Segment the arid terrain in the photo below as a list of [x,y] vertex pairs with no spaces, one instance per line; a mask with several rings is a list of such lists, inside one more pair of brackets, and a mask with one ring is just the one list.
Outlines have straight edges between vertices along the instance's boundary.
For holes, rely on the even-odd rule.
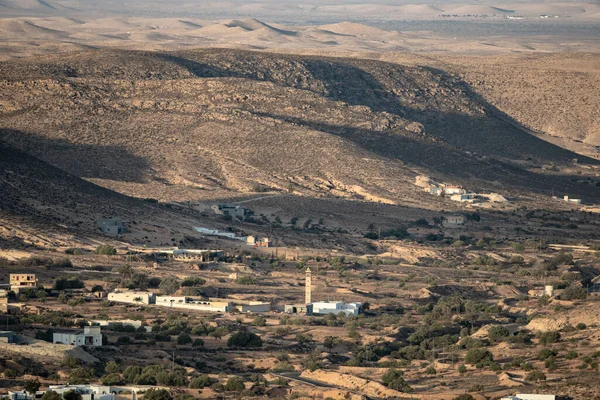
[[[108,385],[113,393],[100,400],[178,400],[243,398],[484,400],[524,393],[557,395],[559,399],[599,399],[600,315],[595,307],[600,287],[600,5],[582,2],[477,3],[372,1],[274,2],[268,0],[231,2],[40,0],[0,0],[0,322],[17,335],[14,344],[0,331],[0,392],[27,390],[19,400],[78,400],[96,385]],[[101,324],[99,342],[74,346],[55,336]],[[312,307],[343,307],[344,313],[302,311]],[[21,286],[15,274],[35,275],[33,286]],[[63,393],[55,384],[81,385]]]

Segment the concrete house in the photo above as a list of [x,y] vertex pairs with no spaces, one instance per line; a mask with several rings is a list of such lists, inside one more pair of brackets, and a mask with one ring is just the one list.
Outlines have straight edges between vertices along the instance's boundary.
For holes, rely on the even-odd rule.
[[83,332],[55,332],[53,335],[53,344],[65,344],[77,346],[102,346],[102,339],[101,328],[97,326],[85,326]]
[[125,303],[138,304],[155,304],[155,295],[149,292],[129,291],[116,291],[112,293],[109,293],[107,297],[109,301],[121,302]]
[[50,385],[48,389],[57,393],[61,395],[70,391],[73,391],[81,395],[82,400],[114,400],[115,394],[111,391],[111,387],[98,385]]
[[18,296],[22,291],[29,290],[37,290],[38,281],[35,274],[10,274],[10,289]]
[[457,215],[452,215],[444,216],[442,220],[442,225],[447,228],[457,228],[461,227],[465,225],[465,217],[462,215],[455,214]]
[[243,218],[248,215],[250,210],[244,207],[239,205],[224,204],[212,205],[211,208],[216,214],[221,215],[229,215],[234,218]]
[[313,314],[320,314],[324,315],[331,314],[359,315],[361,303],[345,303],[341,301],[336,301],[332,302],[326,301],[324,302],[313,302],[312,305],[313,310]]
[[126,229],[122,222],[120,218],[109,218],[105,219],[98,219],[98,226],[104,234],[111,235],[117,235],[125,233]]

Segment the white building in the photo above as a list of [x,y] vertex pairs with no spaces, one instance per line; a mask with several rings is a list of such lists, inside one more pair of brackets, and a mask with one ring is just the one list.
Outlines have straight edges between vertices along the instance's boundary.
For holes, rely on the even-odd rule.
[[501,398],[501,400],[556,400],[556,395],[538,394],[517,394],[514,396],[509,396]]
[[127,303],[136,304],[151,304],[155,303],[155,295],[149,292],[127,291],[117,291],[108,294],[108,300],[111,301]]
[[193,298],[181,296],[156,296],[156,304],[161,306],[198,311],[217,312],[229,312],[232,308],[231,302],[223,301],[212,301],[197,300]]
[[581,199],[576,199],[570,198],[570,197],[565,195],[563,198],[564,201],[568,203],[579,204],[583,203]]
[[131,326],[136,329],[138,329],[143,326],[147,332],[152,332],[152,326],[144,326],[142,321],[136,320],[126,319],[121,320],[89,320],[90,325],[96,325],[102,327],[111,327],[120,325],[125,326]]
[[111,388],[109,386],[93,385],[50,385],[47,391],[53,391],[61,395],[68,392],[73,391],[81,395],[83,400],[114,400],[115,394],[111,392]]
[[335,314],[358,315],[359,313],[361,304],[357,302],[353,303],[345,303],[341,301],[335,301],[333,302],[326,301],[322,302],[312,302],[313,314]]
[[477,201],[477,195],[473,193],[470,193],[466,194],[455,194],[450,196],[451,201],[466,202],[472,202],[470,203]]
[[78,346],[102,346],[102,339],[101,328],[97,326],[85,326],[83,332],[55,332],[53,335],[53,344],[64,344]]

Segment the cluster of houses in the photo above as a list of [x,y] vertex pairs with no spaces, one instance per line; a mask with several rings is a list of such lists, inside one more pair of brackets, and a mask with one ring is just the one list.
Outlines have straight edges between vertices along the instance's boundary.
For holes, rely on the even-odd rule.
[[[580,205],[582,204],[582,199],[571,198],[567,195],[565,195],[561,200],[567,203],[575,204]],[[560,199],[556,196],[551,197],[556,200]]]
[[25,391],[9,391],[7,395],[0,395],[0,399],[13,400],[30,400],[41,399],[46,392],[55,392],[61,396],[69,392],[73,392],[78,394],[82,400],[115,400],[116,396],[123,398],[131,398],[131,400],[137,400],[137,395],[142,394],[150,388],[160,388],[156,386],[146,386],[142,385],[128,386],[109,386],[89,384],[83,384],[79,385],[50,385],[46,391],[39,391],[31,394]]
[[214,312],[230,312],[235,311],[243,313],[254,313],[267,312],[271,310],[271,303],[267,302],[239,300],[235,299],[227,299],[213,298],[205,300],[194,297],[182,296],[160,296],[150,292],[128,291],[117,291],[108,294],[108,300],[110,301],[133,304],[137,304],[154,305],[195,311]]

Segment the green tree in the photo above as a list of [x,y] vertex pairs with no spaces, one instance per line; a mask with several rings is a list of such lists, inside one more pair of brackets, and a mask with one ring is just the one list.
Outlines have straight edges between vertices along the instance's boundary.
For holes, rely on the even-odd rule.
[[138,377],[142,374],[142,368],[138,366],[129,366],[124,370],[123,375],[124,379],[129,383],[133,383],[136,379]]
[[186,344],[192,343],[192,339],[190,335],[186,333],[182,333],[178,336],[177,341],[178,345],[188,345]]
[[47,390],[41,398],[43,400],[61,400],[61,396],[56,392],[51,390]]
[[230,347],[262,347],[262,339],[257,335],[251,332],[243,331],[239,331],[230,336],[226,344]]
[[62,394],[63,400],[82,400],[82,395],[79,393],[73,390],[71,390],[66,392]]
[[33,395],[34,394],[38,391],[41,386],[40,380],[36,378],[36,379],[25,380],[24,383],[24,390],[28,393]]
[[467,368],[466,367],[464,364],[461,364],[458,369],[459,373],[462,375],[463,375],[467,372]]
[[108,386],[114,386],[121,385],[125,383],[125,381],[122,376],[118,373],[110,373],[105,375],[101,378],[101,380],[103,385]]
[[114,361],[110,361],[106,364],[105,371],[108,374],[120,373],[121,371],[119,364]]
[[169,390],[163,389],[158,389],[152,388],[148,390],[147,390],[144,395],[144,400],[173,400],[173,398]]

